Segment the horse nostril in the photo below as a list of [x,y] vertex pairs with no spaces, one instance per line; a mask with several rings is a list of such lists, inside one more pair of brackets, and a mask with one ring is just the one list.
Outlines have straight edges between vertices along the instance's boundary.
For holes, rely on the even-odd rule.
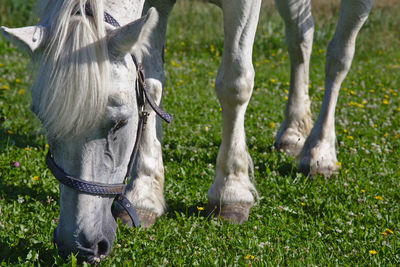
[[99,257],[103,257],[107,255],[109,253],[110,247],[109,243],[106,239],[102,239],[97,245],[97,254]]

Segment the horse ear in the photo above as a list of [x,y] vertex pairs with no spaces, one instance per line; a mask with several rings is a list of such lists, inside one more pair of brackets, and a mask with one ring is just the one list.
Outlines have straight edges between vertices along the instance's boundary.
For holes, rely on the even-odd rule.
[[46,38],[47,32],[47,27],[40,25],[35,26],[31,26],[19,28],[14,28],[0,27],[1,32],[4,37],[23,51],[31,55],[39,48],[44,44]]
[[114,30],[109,34],[109,38],[108,45],[110,53],[115,56],[123,56],[131,52],[133,46],[138,42],[146,42],[159,20],[159,15],[155,8],[150,8],[145,16],[135,21]]

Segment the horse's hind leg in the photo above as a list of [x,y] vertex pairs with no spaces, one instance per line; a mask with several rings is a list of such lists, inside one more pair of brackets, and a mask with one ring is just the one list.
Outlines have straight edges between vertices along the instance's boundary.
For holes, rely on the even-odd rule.
[[290,58],[291,73],[288,100],[285,109],[285,116],[278,133],[276,137],[275,147],[279,150],[287,152],[293,155],[299,154],[308,135],[311,130],[312,125],[310,107],[310,102],[308,94],[309,78],[309,68],[310,56],[312,48],[314,27],[311,11],[311,5],[310,0],[275,0],[276,6],[285,23],[286,39],[286,43]]
[[339,92],[340,86],[348,72],[354,55],[356,38],[359,31],[367,18],[374,0],[342,0],[339,13],[339,19],[333,39],[329,43],[326,56],[326,67],[325,88],[323,100],[318,118],[310,134],[305,143],[300,155],[299,169],[306,173],[311,172],[311,176],[317,172],[326,176],[330,176],[332,172],[339,168],[339,164],[337,164],[335,145],[336,140],[335,129],[335,109]]
[[247,220],[250,209],[254,202],[253,194],[257,193],[248,173],[252,165],[245,141],[244,118],[246,109],[251,96],[254,82],[254,69],[252,63],[252,48],[258,20],[261,0],[225,0],[220,3],[223,10],[225,41],[222,61],[215,84],[217,95],[222,108],[222,139],[217,159],[214,182],[208,192],[209,209],[213,210],[218,215],[233,222],[240,223]]

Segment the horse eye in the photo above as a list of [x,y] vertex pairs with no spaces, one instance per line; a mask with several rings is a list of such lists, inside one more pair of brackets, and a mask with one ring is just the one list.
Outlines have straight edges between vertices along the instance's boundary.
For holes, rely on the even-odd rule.
[[112,132],[114,133],[123,127],[127,124],[127,120],[121,120],[117,122],[117,124],[113,127]]

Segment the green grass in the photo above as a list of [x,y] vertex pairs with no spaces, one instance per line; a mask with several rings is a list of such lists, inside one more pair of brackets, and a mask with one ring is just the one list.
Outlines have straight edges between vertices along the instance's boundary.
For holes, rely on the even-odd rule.
[[[166,57],[166,81],[164,108],[175,115],[172,125],[164,125],[164,158],[166,174],[165,193],[169,210],[150,230],[119,228],[112,252],[100,266],[151,265],[336,265],[400,265],[400,173],[399,169],[400,113],[400,36],[399,5],[374,9],[357,42],[357,52],[350,72],[343,85],[336,112],[336,127],[338,143],[338,159],[343,165],[337,176],[328,179],[316,176],[312,181],[297,172],[292,159],[271,149],[276,132],[282,119],[289,73],[289,64],[283,36],[283,24],[276,12],[267,5],[263,9],[256,39],[253,59],[256,71],[255,87],[246,117],[246,129],[248,146],[255,165],[255,181],[261,197],[259,203],[251,211],[249,221],[239,226],[221,222],[215,219],[208,221],[197,208],[206,206],[206,192],[212,182],[221,131],[220,108],[213,89],[223,44],[221,10],[211,5],[179,1],[170,18]],[[7,43],[0,38],[0,265],[75,265],[75,261],[63,262],[54,252],[50,241],[58,216],[58,184],[45,166],[46,140],[39,123],[29,111],[29,92],[30,80],[27,75],[28,59]],[[334,31],[337,8],[333,8],[332,14],[326,20],[324,12],[315,8],[316,33],[312,58],[310,94],[313,100],[312,110],[316,117],[323,94],[324,62],[326,46]],[[0,23],[10,26],[25,25],[25,15],[30,13],[31,1],[4,0],[0,2]],[[20,165],[17,169],[13,164],[18,161]]]

